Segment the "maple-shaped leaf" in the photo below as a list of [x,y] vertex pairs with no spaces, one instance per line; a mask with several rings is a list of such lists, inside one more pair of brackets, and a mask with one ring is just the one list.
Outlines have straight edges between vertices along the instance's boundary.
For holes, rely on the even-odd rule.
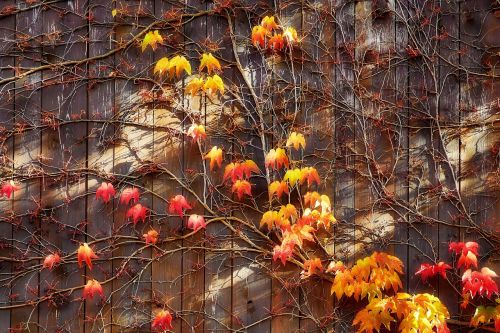
[[285,45],[285,39],[284,39],[282,34],[278,33],[274,33],[269,39],[268,43],[268,47],[273,50],[278,51],[283,49]]
[[458,268],[464,267],[466,269],[470,268],[471,266],[478,267],[477,262],[477,256],[479,253],[479,247],[478,243],[474,242],[450,242],[449,246],[449,250],[460,256],[457,265]]
[[222,149],[217,147],[218,146],[214,146],[204,157],[204,159],[210,159],[210,171],[211,169],[212,171],[216,164],[219,168],[222,166],[223,153]]
[[133,223],[135,226],[140,219],[144,224],[146,218],[147,210],[147,208],[142,205],[143,204],[138,203],[137,204],[130,208],[128,210],[126,214],[126,218],[132,218]]
[[141,44],[141,48],[143,53],[147,47],[150,46],[154,50],[152,51],[156,50],[158,42],[159,44],[163,43],[163,39],[161,35],[159,34],[158,30],[153,30],[155,31],[151,31],[147,32]]
[[196,214],[193,214],[189,217],[188,222],[188,228],[193,230],[196,231],[198,230],[206,227],[206,223],[204,217]]
[[83,243],[83,244],[79,246],[77,253],[77,259],[79,267],[82,268],[83,266],[83,262],[85,262],[87,266],[88,266],[91,271],[92,267],[92,259],[98,259],[98,257],[90,247],[87,243]]
[[421,265],[419,269],[415,274],[416,275],[420,275],[422,279],[423,282],[425,282],[431,277],[435,276],[439,273],[441,275],[443,279],[447,279],[446,272],[447,269],[453,268],[449,265],[443,262],[439,262],[438,264],[434,265],[426,263],[422,264]]
[[[487,306],[481,305],[476,308],[473,318],[471,318],[470,325],[474,327],[478,327],[480,325],[486,325],[491,322],[495,322],[495,326],[500,325],[500,305],[495,306]],[[500,327],[496,327],[496,332],[499,332]]]
[[175,196],[171,198],[169,206],[169,213],[172,214],[176,214],[183,218],[184,214],[183,209],[192,209],[192,208],[189,204],[186,199],[183,195],[175,195]]
[[100,296],[101,298],[105,298],[104,297],[103,289],[101,285],[98,281],[94,279],[89,279],[83,289],[83,298],[88,299],[93,299],[96,294]]
[[171,330],[173,329],[172,322],[172,316],[168,310],[160,310],[156,315],[152,323],[152,329],[153,329],[159,332],[163,332],[167,330]]
[[258,26],[254,26],[252,30],[252,43],[255,47],[260,46],[261,48],[265,47],[266,42],[265,39],[268,32],[265,28],[259,25]]
[[241,166],[243,174],[244,175],[248,178],[251,176],[251,173],[256,173],[256,174],[260,173],[260,170],[257,165],[253,160],[245,160],[245,161],[241,163]]
[[61,260],[60,256],[56,251],[55,253],[47,255],[44,259],[42,267],[51,270],[61,262]]
[[11,180],[7,182],[5,182],[3,183],[0,190],[0,196],[4,196],[8,198],[9,200],[11,197],[12,193],[19,189],[19,186],[14,183],[15,182]]
[[303,175],[301,169],[297,168],[293,168],[295,169],[290,169],[286,171],[283,179],[284,181],[289,183],[291,187],[294,187],[297,183],[301,183],[302,181],[302,177]]
[[261,173],[256,163],[251,160],[247,160],[243,162],[232,162],[227,165],[224,172],[223,181],[230,179],[234,182],[238,179],[249,178],[251,175],[251,173]]
[[137,203],[139,200],[140,194],[138,188],[134,187],[128,187],[130,188],[125,188],[122,192],[120,198],[120,203],[122,204],[129,205],[132,200],[132,203]]
[[215,74],[212,76],[208,76],[203,87],[203,90],[207,93],[211,95],[216,95],[218,91],[219,92],[224,95],[224,84],[222,79],[219,75]]
[[203,125],[199,124],[195,124],[193,123],[189,128],[187,132],[187,135],[191,137],[194,140],[192,141],[197,141],[200,139],[206,139],[207,135],[206,136],[205,128]]
[[270,200],[276,193],[277,198],[280,199],[283,193],[288,194],[289,194],[288,186],[286,182],[284,181],[275,181],[271,183],[270,182],[268,189]]
[[293,146],[295,150],[299,150],[300,148],[305,149],[306,145],[306,143],[304,135],[300,133],[294,132],[292,132],[288,138],[286,142],[286,146],[288,147],[292,147]]
[[290,219],[288,218],[292,217],[295,219],[299,218],[298,217],[298,214],[297,209],[294,205],[290,204],[285,204],[287,205],[283,205],[280,207],[279,214],[280,216],[285,219]]
[[236,180],[233,185],[232,188],[232,192],[237,194],[238,200],[241,200],[245,194],[249,196],[252,196],[251,189],[251,183],[246,180]]
[[314,242],[314,237],[312,233],[316,230],[314,228],[308,225],[304,225],[294,224],[291,229],[293,234],[296,235],[299,241],[298,246],[302,246],[304,240],[311,241],[309,242]]
[[145,234],[143,234],[143,237],[147,245],[148,244],[153,244],[153,245],[157,243],[159,234],[158,233],[156,230],[152,229]]
[[265,159],[265,166],[269,168],[275,169],[279,169],[283,167],[283,166],[288,167],[289,165],[289,160],[284,149],[280,148],[276,148],[278,149],[272,149],[266,154]]
[[266,211],[263,215],[260,222],[260,227],[262,227],[265,225],[266,225],[268,230],[271,230],[274,226],[280,220],[280,216],[278,212],[274,211]]
[[310,186],[315,182],[318,186],[320,183],[320,179],[319,175],[317,171],[314,167],[305,167],[301,169],[301,179],[303,180],[307,180],[308,187],[309,186]]
[[155,65],[153,72],[155,74],[163,75],[164,74],[169,70],[169,59],[166,57],[161,57],[163,58],[159,59]]
[[308,278],[312,275],[315,274],[322,273],[324,269],[320,258],[315,258],[304,261],[303,271],[302,269],[301,274],[301,278],[303,279]]
[[281,262],[283,266],[285,266],[288,259],[292,257],[293,251],[293,247],[292,247],[288,245],[282,245],[284,244],[280,245],[276,245],[273,250],[273,261],[280,259]]
[[111,183],[103,182],[97,190],[96,193],[96,199],[97,199],[101,198],[105,204],[109,202],[111,198],[113,198],[116,193],[114,187]]
[[208,73],[210,74],[216,69],[220,71],[221,70],[221,66],[218,60],[210,53],[203,53],[200,63],[199,69],[200,73],[204,68],[206,68]]
[[487,267],[483,267],[480,271],[473,271],[469,269],[465,271],[462,277],[463,289],[463,294],[470,293],[472,297],[475,297],[476,295],[483,296],[483,295],[490,299],[492,295],[499,293],[498,286],[493,279],[494,278],[498,277],[496,273]]
[[192,78],[187,84],[185,88],[185,90],[186,94],[190,94],[192,96],[196,95],[199,92],[203,90],[204,84],[205,83],[203,78]]
[[284,29],[283,35],[288,45],[292,46],[298,42],[298,38],[297,31],[292,27],[288,27]]
[[177,78],[181,77],[183,71],[184,71],[189,75],[191,75],[191,66],[188,60],[183,56],[176,55],[176,56],[171,59],[170,59],[168,68],[169,74],[170,77],[174,77],[174,73]]
[[276,22],[275,21],[275,17],[273,16],[265,16],[262,20],[261,25],[263,28],[270,32],[275,29],[278,29],[278,26]]

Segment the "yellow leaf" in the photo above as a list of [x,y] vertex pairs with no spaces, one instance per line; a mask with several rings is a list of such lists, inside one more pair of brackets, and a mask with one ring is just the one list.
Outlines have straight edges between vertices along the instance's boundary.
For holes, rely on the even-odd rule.
[[224,85],[222,79],[216,74],[212,76],[207,77],[206,81],[203,88],[205,92],[207,92],[212,95],[215,95],[219,90],[221,94],[224,94]]
[[167,71],[169,67],[169,61],[167,57],[162,57],[164,58],[159,59],[156,64],[154,68],[154,74],[158,73],[161,75]]
[[191,66],[188,60],[183,56],[178,55],[174,57],[169,61],[169,74],[172,78],[175,75],[178,79],[182,75],[182,71],[185,71],[189,76],[191,73]]
[[283,193],[289,194],[287,182],[281,181],[275,181],[270,184],[269,185],[269,195],[270,199],[272,198],[275,193],[276,193],[277,197],[280,199]]
[[199,68],[199,71],[201,71],[205,68],[206,68],[208,73],[210,74],[216,69],[220,71],[221,70],[221,66],[218,60],[210,53],[204,53],[202,56]]
[[288,44],[288,45],[292,45],[298,41],[297,31],[292,27],[287,27],[284,31],[283,35],[285,38]]
[[295,186],[296,183],[302,181],[302,173],[301,169],[295,168],[296,169],[291,169],[287,170],[284,177],[284,181],[288,181],[291,187]]
[[143,53],[147,47],[150,46],[154,50],[152,51],[156,50],[158,42],[159,43],[163,43],[163,39],[161,35],[159,34],[158,30],[153,30],[155,31],[149,31],[145,36],[142,42],[141,47]]
[[292,132],[287,140],[286,145],[288,147],[289,147],[293,146],[295,150],[299,150],[301,146],[304,150],[306,146],[306,142],[304,137],[303,134],[295,132]]
[[261,26],[265,29],[270,32],[271,30],[279,28],[275,21],[275,17],[273,16],[265,16],[262,21],[261,24]]
[[113,17],[115,17],[117,13],[117,10],[115,9],[113,9],[111,13]]
[[222,153],[223,153],[222,149],[217,147],[218,146],[214,146],[204,157],[204,159],[210,159],[210,169],[211,171],[214,167],[216,163],[219,168],[220,168],[222,164]]
[[193,78],[186,86],[185,90],[186,94],[189,94],[193,96],[203,89],[204,85],[204,80],[201,78]]

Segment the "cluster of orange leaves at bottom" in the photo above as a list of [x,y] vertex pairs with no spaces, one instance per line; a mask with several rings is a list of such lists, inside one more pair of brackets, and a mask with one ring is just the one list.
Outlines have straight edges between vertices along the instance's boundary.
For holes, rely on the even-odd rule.
[[[261,24],[253,27],[252,30],[252,42],[254,46],[263,48],[267,46],[270,50],[282,50],[286,47],[293,47],[298,41],[297,31],[292,27],[281,28],[276,22],[274,16],[267,16],[262,19]],[[277,32],[280,28],[283,32]]]

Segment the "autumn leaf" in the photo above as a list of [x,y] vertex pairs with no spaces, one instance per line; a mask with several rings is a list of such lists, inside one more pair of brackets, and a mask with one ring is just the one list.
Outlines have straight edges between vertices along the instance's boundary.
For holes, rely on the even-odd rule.
[[168,66],[169,75],[170,77],[174,77],[174,73],[177,78],[181,77],[183,71],[184,71],[189,75],[191,75],[191,66],[188,60],[183,56],[176,55],[176,56],[171,59],[170,60]]
[[168,71],[169,69],[169,65],[170,63],[168,58],[166,57],[162,57],[162,58],[158,60],[154,68],[153,73],[156,74],[162,75]]
[[148,244],[153,244],[153,245],[157,243],[159,234],[158,233],[156,230],[152,229],[153,230],[149,230],[146,234],[143,234],[143,237],[147,245]]
[[322,273],[324,269],[320,258],[314,258],[304,261],[303,271],[302,269],[301,274],[301,279],[303,279],[308,278],[314,274]]
[[199,124],[195,124],[193,123],[189,128],[187,132],[187,135],[191,137],[194,140],[192,141],[197,141],[200,139],[204,140],[207,136],[205,131],[205,127],[203,125]]
[[204,86],[204,82],[203,78],[194,78],[189,81],[190,82],[186,85],[185,90],[186,94],[190,94],[192,96],[196,95],[199,91],[202,91]]
[[479,253],[479,247],[478,243],[474,242],[450,242],[449,246],[449,250],[454,253],[460,256],[457,265],[458,268],[463,267],[467,269],[473,266],[476,268],[478,267],[477,262],[477,256]]
[[117,15],[117,11],[118,10],[114,9],[111,11],[112,17],[115,17]]
[[210,171],[211,169],[212,171],[216,164],[219,168],[220,168],[222,164],[222,156],[223,152],[221,148],[216,147],[215,145],[204,157],[204,159],[210,159]]
[[280,259],[281,262],[283,266],[285,266],[288,259],[292,257],[293,251],[293,247],[286,245],[281,244],[283,245],[276,245],[273,250],[273,261]]
[[252,30],[252,43],[255,47],[260,46],[261,48],[265,47],[265,39],[268,32],[265,28],[259,25],[258,26],[254,26]]
[[275,169],[279,169],[283,167],[283,166],[288,167],[289,165],[289,161],[287,156],[285,150],[281,148],[276,148],[278,149],[272,149],[266,154],[265,159],[265,166],[269,168]]
[[268,230],[271,230],[274,226],[280,220],[280,216],[278,212],[276,211],[266,211],[263,215],[260,222],[260,226],[261,228],[265,225],[266,225]]
[[294,186],[298,183],[302,182],[302,174],[303,176],[301,169],[295,168],[293,169],[291,169],[287,170],[284,176],[283,180],[288,182],[292,188]]
[[487,306],[481,305],[476,308],[473,318],[471,318],[470,325],[474,327],[478,327],[479,325],[483,325],[488,324],[491,322],[495,322],[496,332],[500,331],[500,305],[495,306]]
[[295,132],[292,132],[288,138],[286,144],[287,147],[294,147],[295,150],[299,150],[302,146],[302,149],[305,149],[306,145],[306,142],[304,137],[303,134]]
[[473,298],[477,295],[481,296],[485,296],[489,298],[495,294],[499,293],[498,287],[496,282],[492,279],[498,277],[496,273],[487,267],[483,267],[480,271],[473,271],[469,269],[465,271],[462,277],[463,289],[463,294],[470,293]]
[[244,195],[252,196],[251,191],[251,184],[246,180],[236,180],[232,187],[232,192],[237,194],[238,200],[241,200]]
[[163,43],[163,39],[161,35],[159,34],[158,30],[153,30],[155,31],[151,31],[147,32],[142,42],[141,47],[143,53],[147,47],[150,46],[154,50],[152,51],[156,50],[158,42],[159,44]]
[[183,209],[192,209],[192,208],[189,204],[186,199],[183,195],[175,195],[175,196],[171,198],[169,206],[169,213],[172,214],[176,214],[183,218],[184,214]]
[[104,203],[108,203],[113,196],[114,198],[115,192],[114,186],[111,183],[103,182],[97,190],[96,193],[96,199],[102,198],[100,199],[102,199]]
[[77,259],[79,267],[82,268],[83,266],[83,262],[85,262],[87,266],[88,266],[91,271],[92,267],[92,259],[98,259],[98,257],[90,247],[87,243],[83,243],[83,244],[79,246],[77,253]]
[[61,262],[61,260],[60,256],[56,251],[55,253],[47,255],[44,259],[43,263],[42,268],[47,268],[50,270],[51,270]]
[[337,261],[335,262],[333,261],[329,263],[329,264],[326,271],[328,273],[335,273],[338,271],[342,272],[345,271],[346,268],[343,262],[341,261]]
[[298,214],[297,210],[295,206],[291,204],[285,204],[287,205],[283,205],[280,207],[279,214],[280,216],[285,219],[290,219],[292,216],[295,220],[296,219],[298,218]]
[[136,203],[139,201],[140,193],[139,195],[139,190],[135,187],[124,188],[120,197],[120,203],[122,204],[129,205],[132,200],[132,203]]
[[292,27],[288,27],[284,29],[283,37],[284,35],[286,42],[287,40],[287,44],[291,46],[297,43],[298,42],[298,38],[297,31]]
[[83,289],[83,298],[88,299],[92,299],[97,293],[101,298],[105,298],[104,297],[103,289],[101,285],[98,281],[94,279],[89,279]]
[[281,50],[284,48],[285,42],[284,38],[283,38],[282,34],[278,33],[275,33],[269,38],[268,45],[272,50]]
[[423,282],[426,282],[428,278],[432,277],[438,274],[440,274],[441,275],[443,279],[447,279],[446,272],[447,269],[453,268],[449,265],[443,262],[439,262],[438,264],[434,265],[425,263],[421,265],[419,269],[415,274],[416,275],[420,275],[422,279]]
[[167,330],[171,330],[173,329],[172,322],[172,316],[169,311],[165,310],[160,310],[156,315],[152,323],[152,329],[153,329],[159,332],[163,332]]
[[303,241],[306,240],[312,242],[314,242],[314,237],[312,233],[316,230],[314,228],[308,225],[304,225],[294,224],[291,228],[292,233],[296,236],[297,236],[299,246],[302,247]]
[[310,186],[315,182],[318,186],[320,183],[320,179],[319,175],[317,171],[314,167],[305,167],[301,169],[301,180],[307,180],[308,187],[309,186]]
[[212,95],[218,94],[216,93],[219,92],[224,95],[224,85],[223,81],[219,75],[215,74],[212,76],[208,76],[203,87],[203,90],[209,94]]
[[243,162],[232,162],[226,165],[223,177],[223,182],[230,178],[234,183],[238,179],[249,178],[252,173],[261,173],[256,163],[251,160],[247,160]]
[[275,29],[278,29],[278,26],[276,22],[275,21],[275,17],[273,16],[265,16],[262,20],[261,25],[266,31],[270,32]]
[[220,71],[221,70],[221,66],[218,60],[210,53],[203,53],[200,63],[199,69],[200,73],[204,68],[206,68],[208,73],[210,74],[216,69]]
[[138,202],[137,204],[130,208],[128,210],[126,214],[126,218],[132,218],[133,223],[135,226],[140,219],[143,222],[145,222],[147,212],[147,208],[142,205]]
[[0,196],[4,196],[8,198],[9,200],[11,197],[12,193],[19,189],[19,186],[14,183],[15,182],[11,180],[7,182],[5,182],[3,183],[0,190]]
[[188,228],[193,230],[196,231],[198,230],[206,227],[206,225],[204,217],[196,214],[194,214],[190,216],[188,220]]
[[276,193],[277,198],[280,199],[283,193],[289,194],[288,186],[286,182],[284,181],[275,181],[271,183],[270,183],[268,188],[270,200]]

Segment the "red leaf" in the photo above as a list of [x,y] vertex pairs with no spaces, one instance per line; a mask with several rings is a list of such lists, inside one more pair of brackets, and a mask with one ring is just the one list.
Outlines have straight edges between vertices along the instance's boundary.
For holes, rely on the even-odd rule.
[[135,226],[140,219],[143,223],[144,222],[146,218],[147,208],[138,203],[139,204],[134,205],[133,207],[129,208],[126,214],[126,218],[132,218],[134,224]]
[[449,245],[449,250],[460,256],[457,265],[458,269],[463,266],[466,269],[470,268],[471,266],[478,267],[477,262],[477,257],[476,257],[479,253],[479,247],[478,243],[474,242],[451,242]]
[[139,191],[137,188],[133,187],[134,188],[128,188],[124,189],[120,197],[120,203],[127,205],[131,203],[130,202],[132,199],[132,203],[136,203],[139,201],[139,197],[140,197]]
[[96,295],[94,294],[98,294],[103,298],[104,296],[103,289],[101,285],[98,281],[94,279],[89,279],[83,289],[83,298],[87,299],[91,299]]
[[114,186],[110,183],[103,182],[97,190],[96,193],[96,199],[102,198],[100,199],[102,199],[104,203],[108,203],[113,196],[114,198],[115,192]]
[[465,294],[469,292],[473,298],[477,295],[481,296],[484,295],[489,299],[494,294],[498,294],[498,287],[496,283],[493,279],[497,277],[496,273],[487,267],[483,267],[480,271],[472,271],[469,269],[465,271],[462,277],[463,287],[463,293]]
[[283,266],[285,266],[288,258],[289,259],[292,255],[293,251],[293,246],[291,246],[287,244],[283,244],[281,245],[277,245],[274,247],[273,254],[273,261],[275,261],[278,259],[282,260],[281,261]]
[[58,253],[56,252],[57,253],[50,254],[45,257],[42,268],[47,268],[51,271],[54,267],[55,266],[61,262],[61,259]]
[[0,190],[0,196],[5,196],[10,199],[13,192],[19,189],[19,186],[17,185],[11,180],[11,181],[3,183]]
[[192,208],[189,204],[184,196],[180,195],[176,195],[170,200],[169,211],[170,214],[176,214],[183,218],[184,214],[183,209],[190,209]]
[[158,312],[154,319],[152,323],[152,328],[156,330],[157,331],[162,332],[167,330],[171,330],[173,329],[172,322],[172,316],[168,310],[160,310],[162,311]]
[[422,281],[426,281],[427,279],[436,275],[439,274],[445,279],[447,279],[446,272],[447,269],[451,269],[451,266],[443,262],[439,262],[437,265],[433,265],[425,263],[420,265],[420,269],[414,274],[417,275],[421,275]]
[[98,257],[94,252],[89,246],[87,243],[83,243],[79,248],[77,252],[77,259],[79,267],[82,268],[83,266],[83,262],[85,262],[91,271],[92,267],[92,259],[97,259]]
[[192,229],[192,230],[196,231],[199,229],[204,228],[207,226],[206,225],[204,217],[199,215],[194,214],[190,216],[188,220],[188,228]]

